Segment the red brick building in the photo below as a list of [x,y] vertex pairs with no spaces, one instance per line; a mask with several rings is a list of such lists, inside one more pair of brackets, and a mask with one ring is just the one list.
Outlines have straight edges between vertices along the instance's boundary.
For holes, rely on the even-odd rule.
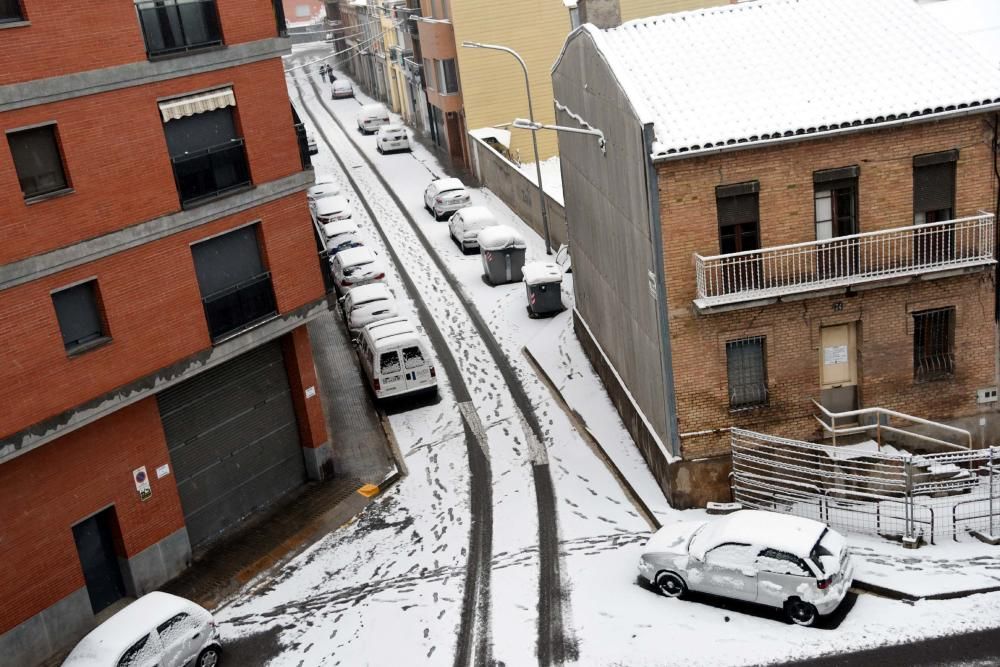
[[[995,282],[996,147],[1000,117],[1000,72],[908,0],[761,0],[751,3],[652,17],[603,31],[587,25],[571,34],[552,73],[560,124],[601,129],[606,153],[590,135],[560,135],[562,172],[573,261],[577,332],[666,494],[679,507],[728,498],[730,426],[803,440],[821,440],[821,407],[837,414],[877,406],[955,425],[996,439]],[[919,45],[935,42],[933,54]]]
[[139,596],[178,574],[191,562],[192,551],[216,539],[243,517],[305,481],[330,474],[330,455],[306,323],[326,309],[324,281],[304,192],[314,178],[296,136],[280,57],[288,50],[277,4],[268,0],[209,0],[66,5],[52,0],[0,2],[0,339],[0,655],[13,664],[33,664],[71,643],[94,624],[95,615],[123,596]]

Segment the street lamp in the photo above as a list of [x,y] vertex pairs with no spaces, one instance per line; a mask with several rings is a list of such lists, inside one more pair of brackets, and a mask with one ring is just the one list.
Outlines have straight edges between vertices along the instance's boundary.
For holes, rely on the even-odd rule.
[[[531,132],[538,188],[540,198],[542,219],[546,250],[546,254],[551,255],[552,253],[549,229],[548,215],[537,144],[537,134],[535,128],[531,128]],[[517,59],[524,73],[530,123],[535,126],[527,67],[522,57],[514,50],[504,46],[465,41],[461,44],[465,48],[479,48],[500,51],[508,53]]]

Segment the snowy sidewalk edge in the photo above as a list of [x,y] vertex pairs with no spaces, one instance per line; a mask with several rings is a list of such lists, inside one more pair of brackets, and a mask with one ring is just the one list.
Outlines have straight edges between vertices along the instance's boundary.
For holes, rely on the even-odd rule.
[[855,579],[852,585],[853,588],[891,599],[907,602],[929,601],[958,599],[974,595],[1000,592],[1000,586],[996,586],[945,592],[925,595],[916,595]]

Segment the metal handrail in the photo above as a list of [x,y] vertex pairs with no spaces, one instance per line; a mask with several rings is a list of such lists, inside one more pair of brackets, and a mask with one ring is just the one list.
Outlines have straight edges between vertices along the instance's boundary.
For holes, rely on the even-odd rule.
[[[950,448],[961,450],[971,450],[973,446],[972,434],[967,430],[880,407],[865,408],[837,413],[831,412],[814,399],[810,399],[815,406],[832,421],[828,424],[818,417],[816,418],[825,430],[833,435],[835,446],[837,435],[845,435],[868,431],[873,429],[877,430],[877,442],[881,446],[881,431],[885,431],[915,438]],[[907,431],[882,423],[880,416],[893,417],[914,423],[944,430],[963,437],[968,442],[967,447],[928,436]],[[836,425],[836,419],[875,415],[876,420],[874,424],[848,427],[838,429]]]

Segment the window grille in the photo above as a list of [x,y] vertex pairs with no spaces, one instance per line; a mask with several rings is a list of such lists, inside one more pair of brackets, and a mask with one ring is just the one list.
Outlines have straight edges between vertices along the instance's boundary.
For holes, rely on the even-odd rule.
[[932,380],[951,376],[954,372],[954,308],[945,308],[914,313],[914,377],[918,380]]
[[767,405],[768,399],[765,354],[765,337],[752,337],[726,342],[727,366],[730,409],[739,409]]

